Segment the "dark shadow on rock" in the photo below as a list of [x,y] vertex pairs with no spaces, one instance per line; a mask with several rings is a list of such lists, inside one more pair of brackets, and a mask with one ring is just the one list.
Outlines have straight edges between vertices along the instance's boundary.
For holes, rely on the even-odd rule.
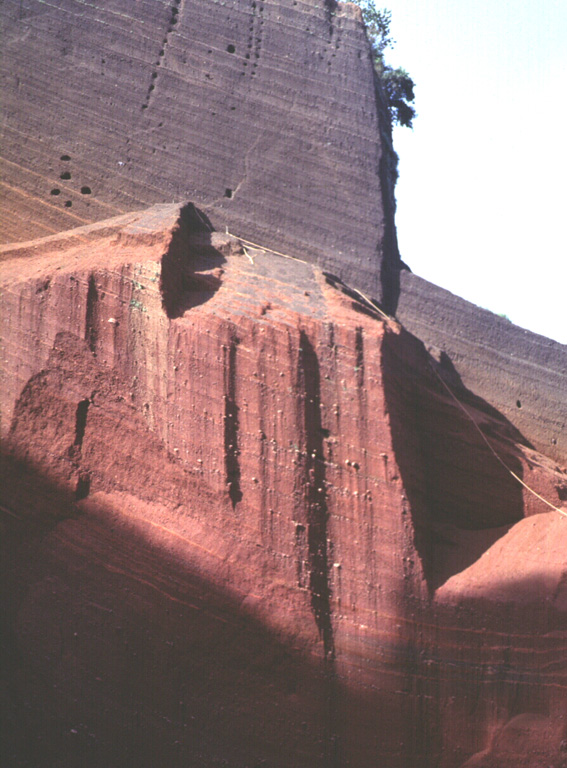
[[448,391],[446,386],[474,418],[491,444],[510,470],[522,478],[522,468],[516,443],[529,445],[516,428],[492,406],[465,388],[451,362],[445,354],[437,361],[427,352],[421,341],[403,329],[399,333],[387,332],[384,346],[383,381],[396,458],[411,509],[415,533],[415,544],[421,558],[426,579],[431,593],[453,575],[469,566],[524,515],[522,488],[489,449],[471,420]]
[[466,388],[449,355],[444,351],[440,351],[438,358],[429,353],[429,365],[453,392],[464,405],[468,404],[477,409],[482,411],[501,425],[491,429],[490,423],[485,425],[484,432],[488,437],[493,436],[503,435],[508,439],[534,450],[533,444],[497,409],[485,400],[476,395],[470,390]]
[[225,260],[224,256],[213,246],[211,238],[213,230],[212,225],[206,214],[190,203],[181,209],[178,225],[172,236],[170,244],[162,259],[160,287],[164,309],[170,319],[181,317],[188,310],[209,300],[221,286],[221,267]]
[[381,294],[380,307],[385,313],[391,316],[395,316],[400,294],[400,270],[403,265],[400,257],[395,222],[396,201],[395,196],[395,188],[398,176],[398,156],[394,149],[392,139],[392,121],[383,85],[377,73],[373,68],[375,101],[379,119],[379,123],[381,150],[379,165],[379,172],[383,213],[383,240],[381,244],[380,275]]
[[[325,748],[329,702],[325,664],[303,653],[285,634],[267,626],[244,605],[240,595],[204,576],[190,556],[149,536],[147,530],[108,504],[74,503],[74,498],[27,465],[2,455],[2,489],[10,485],[17,503],[2,498],[0,551],[1,663],[0,670],[0,756],[2,765],[19,768],[42,765],[64,768],[98,768],[102,765],[148,768],[166,764],[175,768],[191,766],[333,768],[337,765],[433,768],[441,763],[442,738],[427,752],[417,745],[433,743],[427,735],[461,720],[470,724],[456,766],[482,747],[484,730],[497,706],[510,717],[523,712],[549,712],[550,691],[557,685],[557,668],[549,665],[552,640],[547,640],[546,669],[539,669],[537,654],[528,654],[534,665],[519,666],[498,647],[490,658],[453,644],[456,627],[477,637],[479,626],[512,636],[518,631],[526,648],[537,648],[542,631],[557,630],[555,646],[560,665],[564,614],[553,620],[546,600],[539,600],[539,614],[525,613],[520,603],[504,612],[501,600],[490,610],[484,601],[472,600],[457,613],[448,605],[424,613],[423,646],[398,648],[412,658],[396,658],[395,667],[411,666],[407,691],[398,691],[398,712],[384,691],[342,679],[336,681],[338,733],[349,742],[344,763],[334,763]],[[526,592],[547,594],[544,578],[525,582]],[[385,756],[380,745],[389,740],[403,744],[401,754]],[[443,708],[444,696],[458,716],[454,723]]]
[[[13,483],[44,507],[44,514],[28,516],[28,505],[1,506],[3,533],[0,549],[1,652],[2,662],[0,705],[2,765],[20,768],[36,765],[94,768],[107,765],[153,768],[159,765],[181,766],[297,766],[326,768],[322,748],[324,672],[243,608],[237,595],[203,577],[190,561],[154,541],[111,506],[78,507],[71,497],[22,464],[4,456],[1,464]],[[39,500],[47,491],[50,503]]]

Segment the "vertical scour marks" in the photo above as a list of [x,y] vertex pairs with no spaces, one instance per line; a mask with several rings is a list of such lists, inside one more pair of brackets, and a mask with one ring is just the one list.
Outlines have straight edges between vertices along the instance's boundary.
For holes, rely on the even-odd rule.
[[327,530],[328,513],[326,495],[325,461],[323,445],[323,432],[321,418],[321,401],[319,364],[316,353],[306,333],[301,330],[298,364],[298,394],[302,402],[302,412],[301,416],[304,439],[304,457],[303,462],[305,514],[304,518],[307,530],[306,542],[307,542],[308,585],[311,595],[311,604],[314,616],[324,646],[325,658],[331,662],[334,658],[334,642],[331,618]]
[[225,355],[224,366],[225,388],[224,399],[225,404],[224,413],[224,438],[225,476],[229,495],[233,509],[242,500],[240,463],[239,458],[239,409],[236,401],[237,393],[237,351],[239,339],[233,335],[224,350]]
[[98,332],[97,330],[98,324],[98,292],[94,273],[90,273],[88,283],[86,309],[85,326],[85,340],[91,352],[95,355]]
[[303,471],[303,485],[304,489],[302,522],[296,523],[296,541],[301,566],[307,560],[307,579],[302,572],[303,567],[297,567],[310,594],[312,612],[323,644],[326,693],[326,707],[324,743],[325,753],[324,765],[333,768],[339,765],[339,746],[337,734],[337,697],[334,636],[331,612],[331,592],[329,574],[328,509],[327,503],[325,461],[321,412],[321,387],[319,361],[315,350],[305,331],[300,331],[298,363],[298,398],[301,402],[299,417],[304,442]]
[[74,491],[75,499],[80,501],[89,495],[91,478],[90,473],[81,470],[81,459],[82,449],[87,423],[88,410],[93,400],[89,398],[85,398],[77,404],[75,419],[75,433],[74,442],[69,452],[69,456],[75,468],[76,476],[76,483]]
[[359,326],[356,328],[355,345],[355,352],[356,356],[355,361],[355,368],[357,387],[360,393],[364,385],[364,343],[363,328]]
[[86,428],[88,410],[91,402],[89,399],[83,399],[77,404],[75,427],[75,436],[74,445],[80,449],[82,445]]

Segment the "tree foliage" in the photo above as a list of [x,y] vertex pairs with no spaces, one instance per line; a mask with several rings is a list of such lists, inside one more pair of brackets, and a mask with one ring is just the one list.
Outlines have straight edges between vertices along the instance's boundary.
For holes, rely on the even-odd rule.
[[406,70],[402,68],[395,69],[386,63],[384,54],[387,49],[392,47],[395,43],[391,35],[391,12],[386,9],[377,9],[371,0],[350,0],[361,8],[364,22],[372,49],[375,69],[380,79],[387,98],[392,123],[412,128],[416,113],[413,103],[415,99],[414,90],[414,82]]

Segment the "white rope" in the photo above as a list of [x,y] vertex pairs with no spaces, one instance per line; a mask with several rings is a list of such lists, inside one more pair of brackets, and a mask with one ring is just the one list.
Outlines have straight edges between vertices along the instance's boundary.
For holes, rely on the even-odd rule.
[[470,420],[491,452],[498,461],[511,476],[527,490],[533,495],[552,509],[567,518],[567,512],[559,508],[544,498],[522,480],[514,471],[509,468],[490,443],[476,421],[456,396],[430,362],[430,366],[434,373],[453,399]]

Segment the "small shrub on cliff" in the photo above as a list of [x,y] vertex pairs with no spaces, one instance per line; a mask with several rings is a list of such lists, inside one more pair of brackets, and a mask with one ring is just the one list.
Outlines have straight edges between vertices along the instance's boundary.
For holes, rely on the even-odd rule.
[[377,9],[371,0],[350,0],[361,8],[366,30],[372,47],[375,68],[387,98],[392,123],[412,128],[416,113],[413,103],[415,98],[414,91],[415,84],[406,70],[402,68],[394,69],[385,62],[384,53],[386,49],[393,46],[395,42],[392,37],[390,29],[391,21],[391,12],[386,9]]

